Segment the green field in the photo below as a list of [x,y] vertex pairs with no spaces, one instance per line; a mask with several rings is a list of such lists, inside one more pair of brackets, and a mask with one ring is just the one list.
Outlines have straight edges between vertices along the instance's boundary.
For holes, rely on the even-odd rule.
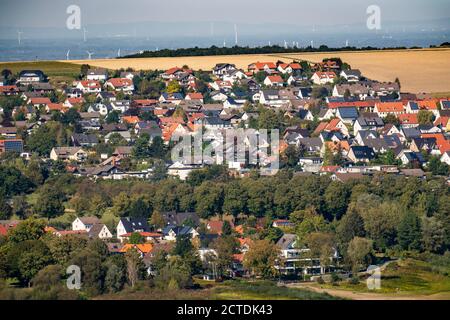
[[357,284],[351,284],[347,282],[343,282],[333,285],[330,284],[322,285],[323,288],[336,289],[350,291],[357,293],[367,293],[392,295],[415,296],[432,296],[442,299],[450,299],[450,266],[440,265],[432,262],[428,262],[412,259],[405,259],[390,264],[381,272],[381,289],[374,291],[368,289],[364,280]]
[[201,300],[324,300],[337,299],[327,294],[313,292],[306,289],[297,289],[277,286],[276,282],[270,281],[256,281],[232,280],[218,283],[211,281],[206,281],[199,279],[195,279],[195,283],[200,287],[196,289],[164,290],[144,286],[134,289],[128,288],[119,293],[102,295],[93,299],[122,300],[151,300],[168,299],[172,300],[183,299],[192,300],[190,299]]
[[26,69],[31,70],[36,70],[34,69],[42,70],[46,75],[50,77],[59,76],[75,76],[79,74],[80,70],[80,65],[70,63],[54,61],[39,61],[35,62],[10,62],[0,63],[0,70],[6,69],[10,69],[14,73],[16,73]]
[[297,289],[277,286],[275,282],[271,281],[244,281],[234,280],[232,281],[227,281],[220,285],[215,287],[212,294],[212,299],[219,300],[331,300],[335,298],[327,294],[313,292],[306,289]]

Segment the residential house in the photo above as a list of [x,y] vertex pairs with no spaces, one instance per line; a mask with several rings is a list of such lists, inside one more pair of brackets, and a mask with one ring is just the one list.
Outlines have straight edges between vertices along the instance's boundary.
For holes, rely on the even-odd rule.
[[396,158],[400,159],[403,165],[410,165],[414,166],[419,167],[426,163],[426,161],[424,157],[421,152],[415,152],[407,150],[402,150]]
[[47,80],[47,76],[40,70],[24,70],[19,73],[18,80],[16,81],[22,85],[28,85],[34,83],[40,82],[44,82]]
[[105,86],[106,88],[110,88],[115,91],[120,91],[126,94],[132,94],[134,90],[134,85],[132,80],[128,78],[111,78],[105,82]]
[[180,180],[186,180],[188,176],[193,170],[197,170],[201,168],[202,166],[198,164],[187,164],[180,162],[176,162],[172,164],[167,168],[167,174],[171,176],[176,176],[180,178]]
[[275,63],[271,62],[257,62],[249,65],[248,66],[248,71],[254,74],[255,74],[262,71],[270,74],[276,72],[277,67]]
[[170,241],[176,241],[177,238],[186,236],[191,238],[191,239],[195,238],[199,236],[199,233],[193,228],[189,226],[166,226],[162,231],[165,240]]
[[109,229],[108,230],[107,226],[101,223],[99,223],[93,225],[88,232],[88,237],[92,239],[98,239],[96,238],[103,240],[111,239],[113,236]]
[[336,117],[337,117],[345,124],[352,124],[355,122],[358,117],[358,110],[354,107],[341,107],[336,109]]
[[361,84],[357,84],[353,83],[355,84],[336,84],[333,89],[332,94],[333,97],[340,97],[345,98],[352,97],[356,97],[361,100],[365,100],[368,96],[369,94],[369,88]]
[[322,72],[316,71],[311,78],[314,84],[318,85],[322,85],[330,83],[333,83],[337,77],[335,73],[331,71],[327,72],[329,71]]
[[398,83],[394,82],[371,82],[370,84],[369,82],[370,91],[370,95],[373,96],[382,96],[395,95],[399,96],[400,92],[400,87]]
[[230,71],[237,70],[236,65],[228,63],[218,63],[220,64],[216,64],[212,71],[212,73],[216,76],[222,76],[226,73]]
[[95,134],[91,134],[74,133],[71,137],[72,142],[74,146],[83,147],[91,147],[97,145],[99,142],[97,137]]
[[22,139],[9,139],[3,140],[5,139],[0,138],[0,154],[7,152],[15,152],[21,154],[23,151],[23,146],[24,144]]
[[376,103],[373,111],[383,118],[390,114],[397,116],[398,116],[405,113],[405,109],[403,103],[404,102],[379,102],[377,103]]
[[366,163],[370,161],[376,157],[376,155],[373,149],[369,147],[365,146],[351,146],[347,156],[351,161],[355,163],[362,162],[366,162]]
[[274,75],[270,76],[270,75],[266,77],[263,84],[269,87],[283,87],[284,83],[284,81],[282,77],[278,75]]
[[359,81],[361,77],[361,73],[359,69],[350,69],[346,70],[342,70],[339,76],[344,78],[349,82],[357,82]]
[[120,219],[116,229],[117,238],[122,241],[123,237],[122,236],[129,233],[142,232],[149,232],[151,231],[146,218],[142,217],[126,217]]
[[89,69],[86,75],[86,79],[89,81],[106,81],[108,77],[108,72],[106,69],[98,68],[96,69]]
[[375,113],[361,113],[359,117],[356,120],[353,127],[354,129],[354,135],[355,135],[361,130],[375,130],[383,128],[384,124],[383,120]]
[[102,88],[100,82],[95,80],[85,80],[81,81],[78,81],[76,84],[75,88],[79,89],[80,90],[84,93],[98,93],[102,91]]
[[76,147],[54,147],[51,151],[50,155],[50,159],[54,160],[55,161],[59,160],[66,161],[74,161],[81,162],[86,160],[88,155],[86,151],[85,151],[80,147],[74,146]]
[[141,258],[142,258],[152,250],[153,246],[151,243],[136,244],[132,244],[128,243],[126,245],[125,243],[121,249],[120,248],[120,253],[125,253],[132,249],[135,249],[139,253]]
[[165,221],[165,225],[178,226],[184,226],[188,221],[190,225],[197,226],[200,224],[200,219],[196,213],[194,212],[175,212],[171,211],[173,212],[166,212],[162,213],[164,221]]
[[72,223],[72,230],[77,231],[86,231],[88,232],[94,225],[99,224],[100,224],[100,220],[97,217],[93,216],[86,216],[84,217],[77,217]]

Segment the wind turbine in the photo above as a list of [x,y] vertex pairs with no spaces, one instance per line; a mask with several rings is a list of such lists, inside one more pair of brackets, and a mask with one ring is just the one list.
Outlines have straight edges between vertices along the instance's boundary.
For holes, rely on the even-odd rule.
[[226,41],[224,39],[223,43],[223,47],[226,47]]
[[66,60],[69,60],[70,49],[69,49],[66,54]]
[[118,57],[122,56],[121,55],[121,51],[119,47],[117,54]]
[[95,52],[91,52],[87,51],[86,52],[88,55],[88,59],[91,60],[92,56],[94,53]]
[[235,36],[235,44],[237,47],[238,43],[238,37],[237,24],[234,24]]
[[24,33],[20,31],[17,31],[18,37],[18,43],[20,46],[21,42],[21,35]]
[[86,28],[83,28],[83,39],[85,43],[87,41],[87,37],[86,36],[87,32]]
[[349,46],[349,42],[350,41],[346,40],[346,45],[344,46],[348,47]]
[[288,47],[287,41],[285,39],[284,42],[284,46],[286,50]]
[[311,48],[315,47],[314,46],[314,42],[315,41],[311,40]]

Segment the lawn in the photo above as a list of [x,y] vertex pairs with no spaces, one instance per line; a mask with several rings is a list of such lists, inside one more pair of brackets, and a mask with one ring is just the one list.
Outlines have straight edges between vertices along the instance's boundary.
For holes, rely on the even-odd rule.
[[333,297],[327,294],[313,292],[306,289],[297,289],[277,286],[276,282],[270,281],[255,281],[231,280],[215,286],[212,292],[212,299],[219,300],[327,300],[334,299]]
[[13,73],[17,73],[23,70],[42,70],[45,74],[51,78],[56,77],[60,78],[63,77],[74,77],[78,75],[80,71],[80,65],[66,62],[54,61],[38,61],[36,62],[10,62],[0,63],[0,70],[6,69],[10,69]]
[[189,300],[193,299],[198,300],[329,300],[335,298],[327,294],[317,293],[304,289],[298,289],[283,287],[278,287],[274,281],[258,281],[232,280],[218,283],[211,281],[205,281],[201,279],[195,279],[195,283],[200,287],[196,289],[164,290],[153,288],[149,288],[144,285],[134,289],[128,288],[119,293],[102,295],[93,298],[97,300],[120,300],[124,299],[129,300],[171,300],[184,299]]
[[428,262],[411,259],[407,259],[394,262],[388,265],[381,275],[381,289],[374,291],[368,289],[363,279],[359,284],[353,285],[347,282],[341,282],[337,285],[329,285],[331,284],[322,285],[324,288],[348,290],[354,292],[365,292],[385,294],[406,295],[436,295],[442,298],[450,299],[450,266],[446,266],[444,270],[440,267],[439,272]]

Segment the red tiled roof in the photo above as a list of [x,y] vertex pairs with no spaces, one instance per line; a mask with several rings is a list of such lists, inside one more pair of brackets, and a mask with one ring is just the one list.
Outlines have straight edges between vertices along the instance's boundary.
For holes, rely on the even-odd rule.
[[89,88],[94,89],[101,88],[100,82],[95,80],[83,80],[79,82],[84,88]]
[[33,97],[35,98],[30,98],[30,100],[31,104],[35,105],[39,104],[39,105],[43,104],[42,105],[50,104],[51,102],[51,100],[49,98],[45,97]]
[[157,100],[155,99],[137,99],[133,102],[139,106],[148,106],[157,104]]
[[130,124],[135,124],[140,121],[139,117],[137,116],[123,116],[122,119],[122,121]]
[[76,104],[80,104],[84,102],[85,101],[83,97],[77,97],[79,98],[74,97],[76,98],[69,98],[68,97],[67,102],[73,105]]
[[167,75],[171,75],[179,71],[184,71],[180,68],[176,67],[173,67],[165,71],[166,76]]
[[17,86],[13,85],[10,85],[6,86],[0,86],[0,93],[17,92],[18,92],[18,90]]
[[202,93],[190,93],[185,97],[188,97],[193,100],[202,100],[203,98],[203,97]]
[[319,71],[315,73],[320,78],[336,78],[336,74],[335,73],[331,71],[327,72],[321,72]]
[[439,118],[435,120],[434,125],[439,126],[441,126],[446,127],[450,119],[450,117],[446,116],[443,116],[439,117]]
[[141,252],[145,254],[150,252],[152,250],[153,246],[153,245],[149,243],[144,243],[146,244],[125,244],[120,250],[121,253],[125,253],[129,251],[130,249],[135,248],[139,250]]
[[268,76],[268,79],[271,81],[269,82],[276,83],[282,83],[284,82],[281,76],[276,75],[274,76]]
[[341,167],[339,166],[335,166],[331,165],[329,166],[322,166],[320,170],[320,172],[328,172],[332,173],[337,172],[337,170]]
[[131,86],[133,83],[133,81],[127,78],[112,78],[107,81],[107,83],[110,83],[113,87],[117,88]]
[[48,111],[61,111],[65,109],[65,106],[64,108],[63,104],[54,103],[50,103],[46,105],[48,106],[46,107],[50,110]]
[[416,101],[420,109],[433,110],[438,110],[437,104],[439,103],[439,99],[426,99],[428,100],[424,100]]
[[401,124],[418,124],[418,118],[417,114],[401,114],[397,116]]
[[404,111],[404,107],[403,102],[379,102],[374,106],[377,108],[378,112],[390,112],[397,113],[402,112]]
[[332,109],[342,107],[352,107],[363,108],[374,107],[377,102],[378,101],[373,101],[369,100],[367,101],[363,101],[343,102],[329,102],[328,104],[328,108]]
[[270,69],[276,69],[276,65],[272,62],[257,62],[252,64],[249,66],[254,65],[256,69],[261,70],[263,70],[266,65]]

